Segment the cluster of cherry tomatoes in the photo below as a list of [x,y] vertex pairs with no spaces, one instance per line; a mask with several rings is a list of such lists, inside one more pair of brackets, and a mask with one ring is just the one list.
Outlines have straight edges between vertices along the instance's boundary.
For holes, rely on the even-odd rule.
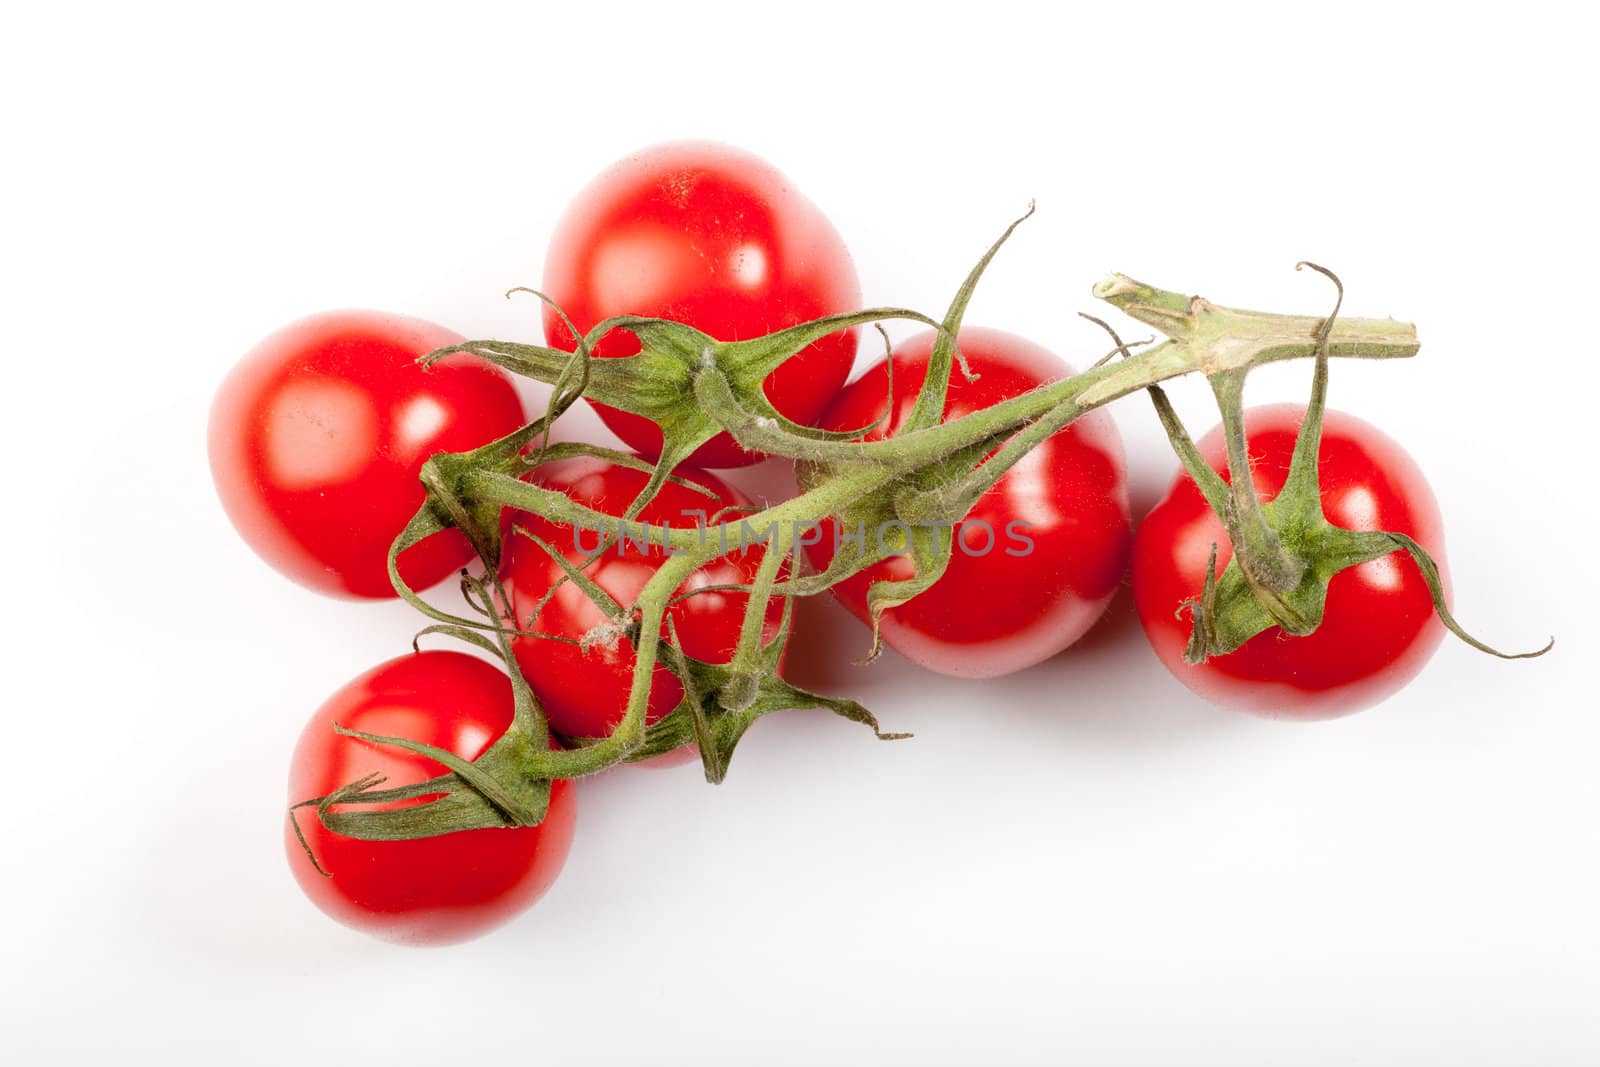
[[[1188,664],[1182,606],[1199,595],[1214,542],[1227,563],[1228,536],[1201,493],[1184,473],[1133,534],[1121,441],[1107,413],[1091,412],[1045,442],[988,489],[957,530],[949,568],[932,588],[883,614],[883,641],[930,670],[989,677],[1031,667],[1074,643],[1099,617],[1130,571],[1137,611],[1161,661],[1192,689],[1217,702],[1280,716],[1321,717],[1372,704],[1411,678],[1443,635],[1426,582],[1404,554],[1373,560],[1334,575],[1322,626],[1304,638],[1269,629],[1230,654]],[[237,365],[220,388],[210,420],[210,456],[220,499],[244,539],[277,570],[318,592],[351,597],[394,596],[385,561],[391,542],[425,499],[417,474],[432,454],[465,451],[514,432],[528,417],[503,372],[467,354],[420,367],[418,357],[464,340],[445,328],[399,315],[344,311],[312,316],[271,335]],[[597,322],[622,313],[668,318],[733,341],[861,307],[858,279],[842,238],[820,211],[763,161],[724,146],[682,143],[644,151],[619,162],[582,191],[559,225],[545,263],[546,342],[569,351]],[[575,825],[572,782],[556,781],[543,823],[398,841],[357,841],[303,817],[285,831],[291,865],[309,896],[335,919],[397,941],[438,942],[471,937],[504,921],[538,898],[561,868]],[[563,578],[552,544],[618,604],[629,605],[666,555],[625,542],[590,560],[574,530],[536,515],[510,518],[500,571],[518,626],[558,639],[515,638],[515,659],[557,736],[602,738],[617,724],[628,698],[635,656],[626,636],[593,640],[608,621],[593,598]],[[412,738],[473,760],[509,726],[512,685],[498,666],[458,652],[422,651],[382,664],[343,687],[311,719],[292,761],[290,799],[318,797],[375,772],[397,785],[426,780],[441,769],[422,755],[349,737],[332,728]],[[928,368],[933,332],[910,338],[847,384],[859,339],[849,330],[813,343],[766,379],[767,398],[790,421],[837,431],[873,426],[865,440],[891,436],[910,410]],[[1431,494],[1409,457],[1371,426],[1330,412],[1320,448],[1324,511],[1335,525],[1406,533],[1439,559],[1441,525]],[[958,340],[970,373],[951,375],[945,419],[982,409],[1072,373],[1040,345],[996,329],[966,328]],[[662,525],[694,525],[693,516],[748,507],[740,490],[702,469],[737,467],[759,460],[725,433],[700,447],[637,518]],[[648,481],[648,463],[581,457],[546,464],[528,477],[599,512],[621,515]],[[676,600],[669,613],[676,642],[692,658],[725,663],[738,639],[747,596],[730,589]],[[1280,406],[1249,412],[1247,426],[1258,493],[1267,500],[1282,486],[1303,409]],[[445,530],[406,550],[398,560],[406,584],[425,590],[472,562],[475,552],[458,530]],[[865,620],[871,582],[910,576],[907,555],[881,561],[834,587],[840,602]],[[646,418],[596,405],[607,426],[646,462],[658,456],[662,431]],[[752,583],[762,554],[740,550],[697,571],[686,588]],[[655,722],[683,698],[678,678],[657,665],[646,720]],[[628,356],[638,342],[624,330],[600,342],[595,357]],[[837,531],[824,529],[807,548],[816,567],[827,569]],[[1205,459],[1226,476],[1220,437],[1200,442]],[[695,758],[691,745],[657,758],[660,763]]]

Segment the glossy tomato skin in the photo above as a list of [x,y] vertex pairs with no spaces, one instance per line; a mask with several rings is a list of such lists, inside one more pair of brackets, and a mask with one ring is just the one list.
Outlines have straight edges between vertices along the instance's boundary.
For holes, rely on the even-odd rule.
[[[325,830],[311,808],[293,812],[327,878],[316,872],[290,827],[286,827],[285,847],[293,874],[308,897],[329,916],[346,925],[385,940],[422,945],[454,943],[476,937],[508,921],[534,903],[554,882],[570,849],[576,820],[573,782],[555,780],[545,820],[533,827],[473,830],[408,841],[362,841]],[[344,686],[312,716],[295,750],[288,786],[291,803],[321,796],[375,771],[386,775],[390,787],[414,783],[445,772],[440,764],[403,750],[335,735],[332,725],[385,736],[400,736],[431,744],[475,760],[512,723],[512,689],[504,672],[484,661],[456,652],[426,651],[387,661]]]
[[[514,639],[513,652],[555,731],[569,737],[607,737],[624,715],[637,654],[624,638],[611,647],[593,643],[587,650],[568,643],[527,636]],[[574,583],[566,582],[536,614],[540,601],[564,573],[557,562],[527,537],[516,531],[507,541],[504,574],[519,627],[576,641],[606,621],[602,612]],[[683,599],[667,610],[685,654],[707,662],[727,663],[736,647],[748,597],[741,593],[710,592]],[[649,479],[645,473],[598,459],[575,459],[544,465],[528,479],[536,484],[563,492],[576,502],[613,516],[623,513]],[[712,497],[669,481],[640,514],[639,521],[693,529],[725,507],[750,503],[740,492],[706,472],[680,467],[676,473],[713,491]],[[635,541],[614,547],[585,572],[620,604],[629,605],[667,557],[656,542],[647,551]],[[740,552],[737,534],[731,534],[728,554],[695,572],[680,589],[753,582],[763,554],[753,534],[749,551]],[[574,563],[585,560],[601,540],[597,531],[579,531],[525,512],[516,514],[513,529],[532,531]],[[677,706],[684,692],[676,676],[657,662],[645,720],[653,724]],[[659,766],[695,760],[696,748],[687,745],[649,761]],[[774,602],[767,613],[763,639],[775,637],[781,618],[781,604]]]
[[[1083,635],[1103,613],[1125,574],[1132,535],[1121,439],[1109,414],[1096,410],[1054,435],[1005,474],[968,512],[947,570],[933,587],[881,616],[880,631],[885,643],[928,669],[961,677],[993,677],[1025,669],[1065,649]],[[1072,369],[1047,350],[1020,337],[994,329],[963,328],[958,343],[977,379],[969,382],[958,366],[952,375],[943,415],[947,422],[1069,375]],[[851,430],[872,423],[887,408],[888,370],[881,361],[845,389],[825,414],[820,425],[831,430]],[[896,431],[911,410],[925,377],[935,336],[931,331],[904,342],[894,352],[895,404],[893,418],[864,437],[873,441]],[[912,577],[910,558],[895,556],[833,587],[838,599],[857,617],[867,622],[867,590],[872,581]],[[825,569],[834,552],[836,532],[831,523],[810,551],[815,566]]]
[[[219,388],[209,418],[209,455],[215,486],[227,513],[244,540],[271,566],[306,587],[338,597],[375,598],[394,596],[385,566],[389,545],[425,500],[418,476],[424,461],[437,452],[469,450],[511,432],[525,421],[522,406],[507,376],[474,357],[453,356],[425,370],[414,362],[421,354],[462,341],[459,335],[423,320],[371,311],[336,311],[308,317],[269,335],[235,366]],[[400,556],[401,574],[414,589],[433,585],[473,557],[469,544],[457,530],[431,536]]]
[[[852,261],[834,226],[774,168],[751,154],[715,143],[685,142],[653,146],[619,161],[583,188],[559,222],[545,262],[543,289],[582,332],[614,315],[633,314],[678,320],[723,341],[743,340],[861,306],[860,287]],[[849,376],[858,337],[853,330],[823,338],[783,364],[765,381],[766,394],[781,414],[810,425]],[[660,455],[660,428],[649,419],[595,404],[602,419],[627,445],[652,458]],[[740,448],[728,434],[719,434],[688,457],[691,466],[721,468],[746,465],[761,458]],[[551,308],[544,312],[545,337],[552,346],[573,351],[577,340]],[[617,331],[597,346],[597,356],[626,356],[639,350],[634,335]]]
[[[1275,627],[1255,636],[1233,652],[1193,666],[1181,658],[1191,626],[1188,613],[1176,617],[1182,602],[1200,597],[1211,544],[1218,545],[1218,573],[1232,557],[1229,539],[1191,479],[1182,472],[1139,528],[1134,550],[1133,587],[1137,612],[1151,644],[1166,667],[1191,690],[1213,703],[1271,717],[1318,720],[1350,713],[1384,700],[1412,679],[1436,649],[1445,632],[1434,611],[1431,594],[1414,562],[1402,551],[1345,570],[1331,578],[1322,625],[1310,635],[1291,638]],[[1433,556],[1444,575],[1443,527],[1431,489],[1411,457],[1375,427],[1349,415],[1328,410],[1319,453],[1321,499],[1328,522],[1353,530],[1386,530],[1409,534]],[[1244,419],[1258,497],[1271,500],[1282,487],[1305,408],[1287,403],[1250,409]],[[1198,443],[1207,462],[1226,477],[1225,446],[1219,426]]]

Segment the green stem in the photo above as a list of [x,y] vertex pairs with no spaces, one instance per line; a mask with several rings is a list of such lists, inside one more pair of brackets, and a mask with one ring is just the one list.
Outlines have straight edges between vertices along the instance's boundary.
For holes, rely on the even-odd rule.
[[[1018,227],[1034,213],[1034,205],[1030,203],[1028,211],[1013,222],[991,246],[968,275],[949,306],[940,333],[931,349],[923,386],[903,424],[904,431],[912,432],[940,423],[944,413],[953,358],[959,358],[958,334],[967,307],[981,277],[997,253]],[[961,368],[971,376],[964,360]]]
[[[1223,307],[1199,297],[1160,290],[1117,273],[1097,285],[1094,294],[1178,341],[1210,349],[1207,364],[1200,368],[1208,375],[1285,358],[1314,355],[1321,341],[1326,317],[1282,315]],[[1326,337],[1328,355],[1364,358],[1393,358],[1414,355],[1419,348],[1414,325],[1389,319],[1340,319]]]
[[1242,396],[1246,370],[1235,369],[1212,376],[1210,380],[1221,412],[1229,475],[1229,493],[1224,519],[1240,565],[1252,587],[1273,598],[1296,587],[1305,571],[1305,563],[1286,552],[1266,517],[1255,489],[1245,433]]
[[1204,459],[1172,405],[1164,390],[1159,386],[1151,386],[1148,391],[1158,417],[1180,461],[1214,512],[1220,516],[1225,513],[1229,492],[1228,485]]
[[794,535],[793,526],[779,526],[774,543],[768,546],[759,566],[755,581],[749,594],[738,642],[729,666],[732,677],[720,695],[720,705],[727,711],[743,711],[753,703],[757,695],[760,669],[764,659],[763,632],[765,628],[767,609],[779,571],[791,552]]
[[1342,308],[1343,286],[1337,276],[1323,267],[1304,261],[1296,265],[1297,270],[1308,266],[1327,277],[1336,286],[1337,296],[1334,308],[1319,330],[1320,343],[1316,354],[1311,395],[1296,441],[1287,478],[1279,496],[1292,503],[1298,503],[1301,509],[1298,521],[1310,523],[1323,518],[1320,488],[1320,446],[1328,386],[1329,364],[1326,340],[1330,335]]
[[[822,447],[827,460],[841,464],[833,477],[794,498],[741,520],[760,530],[775,522],[783,524],[819,521],[843,506],[967,447],[994,440],[1047,416],[1057,430],[1086,412],[1159,383],[1200,370],[1215,362],[1215,348],[1190,342],[1164,345],[1036,389],[948,423],[874,442],[807,442]],[[482,498],[542,514],[553,521],[600,530],[617,518],[574,504],[565,495],[492,473],[467,478],[466,489]],[[673,558],[700,566],[721,554],[716,537],[680,528],[649,525],[650,537],[685,553]],[[1290,331],[1271,325],[1272,316],[1258,316],[1269,321],[1267,332],[1277,340],[1257,357],[1263,361],[1314,356],[1317,346],[1314,328],[1324,320],[1305,319],[1307,326],[1292,345],[1281,340]],[[1399,341],[1383,350],[1340,353],[1365,358],[1396,358],[1412,354],[1417,346]],[[1366,320],[1346,319],[1335,332],[1347,327],[1364,334]],[[1387,332],[1399,339],[1409,327]],[[1340,348],[1330,340],[1330,353]]]

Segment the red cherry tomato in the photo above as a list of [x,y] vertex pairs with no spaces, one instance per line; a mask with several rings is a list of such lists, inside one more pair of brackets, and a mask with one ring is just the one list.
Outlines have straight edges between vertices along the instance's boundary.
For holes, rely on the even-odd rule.
[[[1219,575],[1231,557],[1230,540],[1190,477],[1182,472],[1139,528],[1134,549],[1133,588],[1137,610],[1149,640],[1164,664],[1189,688],[1213,703],[1265,715],[1301,719],[1328,718],[1362,709],[1394,693],[1416,675],[1445,635],[1423,576],[1403,551],[1338,572],[1329,583],[1324,620],[1313,634],[1293,638],[1275,627],[1255,636],[1233,652],[1192,666],[1181,657],[1192,626],[1187,612],[1177,617],[1182,602],[1200,597],[1210,549],[1216,543]],[[1418,541],[1444,570],[1442,523],[1432,493],[1414,461],[1392,440],[1372,426],[1348,415],[1327,411],[1319,455],[1321,499],[1327,521],[1343,528],[1403,532]],[[1250,409],[1244,417],[1254,480],[1260,499],[1269,500],[1282,488],[1305,407],[1288,404]],[[1220,427],[1198,442],[1206,461],[1226,478],[1225,446]]]
[[[514,653],[555,731],[569,737],[607,737],[624,715],[637,654],[627,639],[582,648],[570,643],[526,636],[514,640]],[[575,583],[567,582],[535,613],[542,599],[565,573],[547,551],[516,531],[507,541],[505,574],[518,627],[536,632],[579,640],[607,621],[605,615]],[[684,653],[705,662],[727,663],[736,647],[748,598],[744,593],[709,592],[681,599],[667,611]],[[610,515],[622,514],[649,480],[646,473],[597,459],[575,459],[545,465],[529,479],[536,484],[563,492],[574,501]],[[710,474],[681,467],[676,474],[711,489],[713,497],[669,481],[641,513],[638,521],[691,529],[704,522],[738,516],[715,516],[723,508],[748,504],[748,498]],[[647,551],[635,541],[619,543],[584,572],[621,605],[628,606],[668,557],[654,541]],[[742,553],[737,535],[729,535],[730,553],[693,573],[678,592],[713,585],[752,583],[763,554],[754,531]],[[513,526],[536,534],[574,563],[587,559],[601,541],[601,531],[581,531],[526,513],[517,513]],[[657,662],[645,720],[652,724],[676,707],[684,695],[681,684],[665,665]],[[781,621],[781,604],[774,601],[767,613],[763,640],[771,640]],[[676,763],[695,759],[695,746],[686,745],[651,762]]]
[[[559,223],[545,262],[543,289],[583,332],[614,315],[633,314],[677,320],[724,341],[748,339],[821,317],[859,309],[862,300],[856,273],[846,248],[831,223],[776,170],[753,155],[722,145],[690,142],[649,147],[611,166],[580,192]],[[855,330],[824,337],[785,363],[765,381],[766,396],[782,414],[797,422],[811,424],[848,377],[856,347]],[[653,458],[660,455],[660,427],[647,419],[597,404],[599,416],[630,447]],[[722,433],[696,450],[687,461],[701,467],[737,467],[760,459]],[[553,310],[545,310],[544,331],[550,345],[572,351],[577,341]],[[617,331],[595,349],[598,356],[626,356],[639,350],[635,336]]]
[[[556,879],[570,848],[576,819],[573,783],[555,780],[545,820],[533,827],[479,829],[405,841],[363,841],[324,829],[312,808],[301,808],[293,813],[325,875],[317,872],[290,827],[286,827],[286,847],[292,872],[307,896],[331,918],[385,940],[416,944],[444,944],[473,938],[504,923],[534,903]],[[339,690],[313,716],[296,747],[289,780],[291,804],[323,795],[375,771],[387,776],[387,787],[416,783],[446,772],[440,764],[404,750],[335,734],[333,724],[368,733],[410,738],[474,760],[509,727],[514,713],[510,681],[497,667],[458,652],[430,651],[399,657],[368,671]]]
[[[336,311],[308,317],[271,334],[234,367],[217,392],[209,421],[209,452],[214,481],[225,510],[245,541],[267,562],[288,577],[318,592],[349,597],[394,596],[385,565],[389,546],[426,498],[417,477],[425,460],[437,452],[469,450],[513,431],[525,421],[522,406],[507,376],[474,357],[453,356],[426,370],[414,363],[420,355],[463,340],[459,335],[422,320],[368,311]],[[431,586],[470,560],[473,551],[459,531],[449,530],[426,539],[400,556],[401,574],[414,589]]]
[[[1123,449],[1111,416],[1094,411],[1047,440],[997,481],[969,511],[958,533],[949,568],[933,587],[881,616],[880,631],[885,643],[926,668],[960,677],[993,677],[1030,667],[1071,645],[1100,617],[1124,577],[1131,537]],[[951,376],[944,413],[946,421],[983,409],[1071,373],[1071,368],[1040,346],[999,330],[968,328],[959,333],[959,345],[977,379],[969,382],[958,367]],[[889,382],[886,365],[880,362],[844,390],[823,416],[822,427],[845,431],[867,425],[885,412]],[[872,441],[894,433],[911,411],[926,374],[935,335],[931,331],[902,343],[894,352],[895,407],[890,419],[865,436]],[[838,599],[857,617],[867,621],[867,590],[872,581],[906,579],[915,573],[909,556],[885,560],[833,587]],[[835,550],[837,532],[831,523],[810,551],[816,567],[825,569]]]

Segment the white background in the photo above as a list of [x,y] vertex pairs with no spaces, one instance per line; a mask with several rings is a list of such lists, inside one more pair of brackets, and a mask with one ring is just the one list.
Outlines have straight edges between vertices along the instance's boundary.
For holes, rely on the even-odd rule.
[[[1556,7],[1179,7],[1110,4],[1071,13],[983,2],[958,15],[819,5],[436,5],[64,8],[7,17],[4,198],[6,582],[4,732],[10,781],[1,903],[0,1040],[17,1062],[592,1063],[1592,1064],[1600,1060],[1594,666],[1594,252],[1591,36]],[[1355,718],[1307,727],[1260,721],[1204,706],[1160,669],[1122,597],[1083,646],[1020,677],[968,684],[921,673],[896,657],[855,669],[865,636],[829,604],[806,612],[801,681],[858,697],[916,740],[887,746],[821,713],[790,713],[754,728],[720,789],[687,768],[613,773],[582,787],[579,835],[563,876],[536,909],[493,936],[451,950],[400,950],[334,926],[300,898],[280,844],[287,758],[304,719],[337,685],[405,647],[419,621],[404,606],[327,601],[282,581],[238,543],[214,499],[204,456],[205,409],[227,366],[269,329],[315,309],[367,305],[431,318],[469,335],[538,339],[534,307],[499,295],[538,276],[553,219],[588,176],[637,146],[686,135],[723,139],[766,155],[831,215],[855,253],[868,301],[940,310],[978,252],[1033,197],[1040,206],[982,285],[967,321],[1020,331],[1083,364],[1104,341],[1073,315],[1108,268],[1241,305],[1321,314],[1328,288],[1291,264],[1309,256],[1343,274],[1348,312],[1418,321],[1425,348],[1410,363],[1335,367],[1332,402],[1387,427],[1428,471],[1445,512],[1459,615],[1492,643],[1559,643],[1542,662],[1502,663],[1450,642],[1403,694]],[[1147,507],[1175,465],[1145,404],[1117,405],[1138,506]],[[1307,367],[1258,374],[1252,400],[1301,398]],[[1175,392],[1196,431],[1212,422],[1201,383]]]

